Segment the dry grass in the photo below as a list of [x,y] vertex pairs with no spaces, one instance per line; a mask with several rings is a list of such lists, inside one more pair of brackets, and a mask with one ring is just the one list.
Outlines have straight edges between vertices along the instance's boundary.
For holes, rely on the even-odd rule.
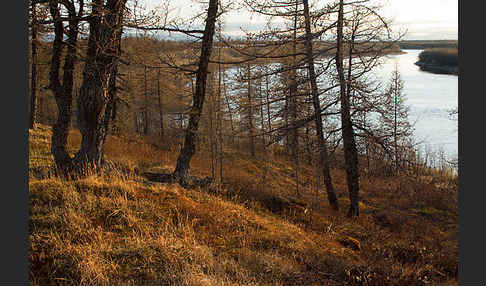
[[[188,190],[175,185],[149,183],[134,175],[127,177],[103,175],[68,181],[53,177],[38,179],[31,173],[29,184],[30,281],[32,285],[457,285],[458,251],[457,202],[457,187],[444,178],[361,178],[362,214],[358,219],[345,218],[347,199],[344,170],[334,169],[332,173],[342,210],[336,213],[331,210],[322,191],[315,196],[312,166],[302,166],[300,178],[308,183],[301,186],[302,198],[296,198],[294,192],[295,181],[291,164],[278,158],[249,160],[236,152],[226,156],[224,188],[220,191]],[[106,156],[127,166],[147,170],[172,169],[177,152],[162,150],[140,138],[125,139],[109,136],[106,147]],[[30,134],[30,168],[53,163],[49,152],[50,128],[42,126]],[[209,175],[208,159],[200,151],[190,166],[196,175]],[[74,151],[80,140],[78,132],[72,132],[69,141],[70,150]],[[310,212],[304,212],[290,205],[281,202],[297,201],[307,205]],[[360,250],[342,242],[349,237],[359,242]],[[260,183],[265,166],[268,170],[265,184]]]

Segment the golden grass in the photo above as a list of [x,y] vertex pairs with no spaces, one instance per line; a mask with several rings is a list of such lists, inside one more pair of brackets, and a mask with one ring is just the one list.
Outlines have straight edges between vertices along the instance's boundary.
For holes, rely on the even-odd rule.
[[[31,175],[29,182],[30,281],[32,285],[334,285],[438,285],[457,285],[457,191],[451,187],[412,178],[361,178],[362,193],[361,216],[356,219],[346,218],[347,199],[344,170],[331,170],[342,209],[338,214],[330,209],[322,190],[317,197],[311,183],[301,188],[302,198],[295,198],[292,164],[274,157],[269,160],[247,159],[236,153],[227,157],[224,172],[225,186],[221,192],[205,190],[188,190],[176,185],[149,183],[134,175],[123,177],[102,175],[67,181],[54,177],[38,179]],[[106,146],[106,156],[128,166],[149,170],[172,169],[177,152],[161,150],[139,138],[126,139],[109,136]],[[49,152],[49,127],[42,126],[30,134],[30,167],[53,162]],[[279,197],[298,200],[313,208],[309,213],[272,210],[268,199]],[[200,151],[190,166],[195,175],[209,175],[208,158]],[[313,181],[313,167],[303,165],[300,176],[304,180]],[[74,152],[79,143],[79,133],[73,131],[69,139],[70,149]],[[359,243],[361,250],[342,244],[343,238]],[[269,169],[265,186],[258,182],[265,166]]]

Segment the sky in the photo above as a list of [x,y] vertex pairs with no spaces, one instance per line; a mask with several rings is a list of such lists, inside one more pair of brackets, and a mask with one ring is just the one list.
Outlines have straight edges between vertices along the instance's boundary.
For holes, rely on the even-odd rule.
[[[409,40],[458,40],[458,0],[376,0],[385,4],[381,14],[386,17],[393,19],[393,26],[399,30],[408,30],[404,39]],[[240,26],[246,30],[253,30],[263,28],[264,19],[244,11],[232,12],[225,15],[225,30],[227,34],[236,36],[241,35]],[[196,10],[199,6],[191,0],[179,0],[175,1],[170,1],[171,13],[173,15],[185,16]],[[150,7],[169,0],[142,0]]]

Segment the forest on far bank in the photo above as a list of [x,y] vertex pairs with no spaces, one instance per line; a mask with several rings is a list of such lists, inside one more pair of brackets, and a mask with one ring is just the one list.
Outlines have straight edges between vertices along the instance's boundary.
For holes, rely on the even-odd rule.
[[402,40],[398,42],[398,44],[401,49],[419,49],[424,50],[422,49],[437,48],[458,48],[458,40]]
[[445,74],[450,74],[459,75],[459,63],[458,48],[430,48],[426,49],[419,54],[419,61],[414,64],[420,66],[421,70]]

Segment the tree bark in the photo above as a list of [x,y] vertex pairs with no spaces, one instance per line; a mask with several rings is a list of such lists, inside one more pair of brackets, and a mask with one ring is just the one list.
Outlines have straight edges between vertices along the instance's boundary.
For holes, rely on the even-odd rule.
[[149,124],[148,113],[148,100],[147,81],[147,66],[144,66],[144,124],[143,131],[144,135],[148,135],[148,128]]
[[[67,171],[71,169],[72,165],[72,159],[66,149],[70,122],[72,113],[73,79],[74,65],[76,57],[76,49],[78,33],[78,27],[79,21],[75,19],[76,13],[73,5],[66,5],[70,18],[69,22],[68,37],[66,41],[67,48],[67,52],[64,60],[62,84],[59,78],[60,76],[60,71],[62,52],[64,45],[63,39],[64,35],[64,27],[61,18],[57,0],[49,1],[49,7],[50,13],[54,21],[54,28],[55,38],[53,43],[51,63],[49,77],[49,88],[53,91],[56,102],[58,113],[57,119],[52,129],[51,150],[56,165],[59,169]],[[80,7],[81,14],[83,7]]]
[[[358,157],[350,113],[350,78],[348,78],[348,84],[347,86],[344,74],[342,43],[343,39],[343,0],[340,0],[339,5],[337,32],[336,66],[340,85],[341,117],[342,132],[344,151],[346,174],[350,203],[348,214],[349,217],[359,216],[359,200],[358,202],[359,183]],[[351,69],[351,59],[349,65]]]
[[37,23],[36,6],[34,1],[31,1],[31,93],[30,112],[29,125],[29,129],[34,129],[35,127],[37,111],[37,42],[38,40]]
[[[291,123],[293,127],[291,131],[291,140],[290,144],[291,150],[291,155],[294,161],[296,184],[296,193],[298,197],[300,197],[299,184],[299,128],[294,126],[297,120],[297,79],[296,81],[297,74],[296,69],[292,68],[290,74],[290,102]],[[295,8],[294,25],[293,38],[292,49],[294,54],[292,58],[292,67],[296,66],[297,38],[297,24],[298,2],[295,2]]]
[[121,27],[123,12],[125,6],[126,0],[110,0],[104,5],[102,0],[93,1],[89,32],[88,46],[83,74],[83,79],[78,100],[78,123],[80,131],[82,135],[81,147],[74,159],[77,168],[102,166],[103,162],[103,148],[105,141],[107,129],[106,127],[109,120],[107,110],[110,101],[109,90],[109,83],[118,59],[117,52],[118,34]]
[[255,145],[254,132],[253,111],[253,100],[252,96],[251,79],[251,67],[249,63],[247,65],[247,74],[248,78],[247,89],[248,108],[247,106],[248,116],[248,124],[250,152],[251,157],[255,157]]
[[193,103],[190,114],[188,126],[185,132],[184,144],[178,156],[176,167],[173,173],[174,178],[182,185],[186,185],[188,181],[190,162],[195,152],[196,141],[198,137],[198,130],[200,118],[202,112],[206,90],[206,81],[207,77],[209,60],[211,53],[218,8],[218,0],[210,0],[209,3],[208,12],[201,47],[201,53],[199,61],[198,68],[196,75],[196,83],[195,92],[193,95]]
[[157,93],[159,109],[160,128],[160,136],[163,140],[165,135],[164,132],[164,128],[163,109],[163,105],[161,96],[160,91],[160,69],[158,69],[157,74]]
[[312,37],[310,24],[310,20],[308,0],[303,0],[304,7],[305,27],[306,34],[305,37],[305,43],[308,66],[309,77],[311,85],[311,91],[314,108],[316,129],[319,149],[319,157],[323,173],[324,181],[326,188],[329,203],[334,210],[339,210],[338,202],[331,180],[327,147],[323,132],[323,126],[316,78],[313,58]]

